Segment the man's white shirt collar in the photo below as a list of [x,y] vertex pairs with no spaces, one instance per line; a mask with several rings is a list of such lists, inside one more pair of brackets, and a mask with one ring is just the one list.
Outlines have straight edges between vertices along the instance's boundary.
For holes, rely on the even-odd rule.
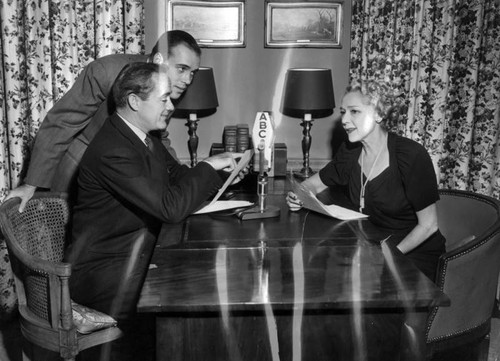
[[136,126],[128,121],[122,116],[118,113],[117,114],[125,123],[141,140],[146,146],[147,144],[145,141],[147,134]]

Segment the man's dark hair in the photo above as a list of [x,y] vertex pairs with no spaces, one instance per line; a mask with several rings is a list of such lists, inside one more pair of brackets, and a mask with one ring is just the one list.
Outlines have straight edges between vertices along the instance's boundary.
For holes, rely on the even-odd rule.
[[147,99],[154,88],[155,84],[152,78],[154,74],[166,73],[166,67],[162,65],[152,63],[137,62],[126,65],[120,72],[114,83],[112,91],[113,95],[113,99],[117,109],[126,106],[128,95],[135,94],[145,101]]
[[194,51],[198,56],[201,56],[201,50],[195,39],[188,33],[184,31],[180,30],[172,30],[162,34],[156,43],[152,50],[151,56],[159,52],[164,54],[165,52],[161,49],[168,49],[168,56],[172,56],[172,49],[181,44],[182,44]]

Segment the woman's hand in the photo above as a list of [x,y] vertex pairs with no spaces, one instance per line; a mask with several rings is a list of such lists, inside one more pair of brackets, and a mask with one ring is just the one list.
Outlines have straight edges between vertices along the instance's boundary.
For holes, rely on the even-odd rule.
[[[303,181],[300,185],[309,190],[315,195],[328,188],[322,181],[318,172],[309,178]],[[296,211],[300,210],[303,206],[303,202],[299,199],[295,193],[289,190],[286,197],[286,201],[288,206],[291,211]]]
[[297,211],[301,209],[303,205],[302,201],[300,201],[296,195],[296,194],[290,191],[287,193],[286,200],[287,204],[290,210],[293,211]]

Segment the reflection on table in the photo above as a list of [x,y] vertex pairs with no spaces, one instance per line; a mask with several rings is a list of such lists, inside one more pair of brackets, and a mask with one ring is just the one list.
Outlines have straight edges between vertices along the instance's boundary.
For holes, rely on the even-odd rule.
[[448,305],[449,299],[396,249],[380,241],[389,236],[365,220],[344,222],[305,210],[289,213],[284,200],[285,187],[278,186],[268,197],[267,201],[282,208],[280,217],[260,220],[241,221],[234,216],[204,215],[192,216],[180,225],[165,225],[159,240],[138,306],[138,312],[155,313],[157,322],[157,360],[304,360],[351,359],[369,355],[376,359],[376,354],[392,352],[395,346],[390,344],[385,351],[386,334],[399,335],[399,330],[388,330],[398,322],[380,322],[376,320],[400,319],[405,311],[424,312],[432,305]]

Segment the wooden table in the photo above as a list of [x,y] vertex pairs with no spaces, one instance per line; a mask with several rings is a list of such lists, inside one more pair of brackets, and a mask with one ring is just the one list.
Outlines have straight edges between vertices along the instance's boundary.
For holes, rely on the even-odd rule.
[[285,183],[276,179],[267,198],[268,203],[281,207],[281,217],[242,221],[233,216],[198,215],[189,217],[183,224],[165,226],[158,242],[138,306],[138,311],[156,314],[157,360],[346,360],[387,353],[394,349],[387,341],[392,325],[401,323],[379,321],[401,318],[405,310],[424,313],[433,305],[449,305],[449,299],[396,249],[379,241],[388,236],[367,221],[342,221],[304,210],[290,213],[284,201]]

